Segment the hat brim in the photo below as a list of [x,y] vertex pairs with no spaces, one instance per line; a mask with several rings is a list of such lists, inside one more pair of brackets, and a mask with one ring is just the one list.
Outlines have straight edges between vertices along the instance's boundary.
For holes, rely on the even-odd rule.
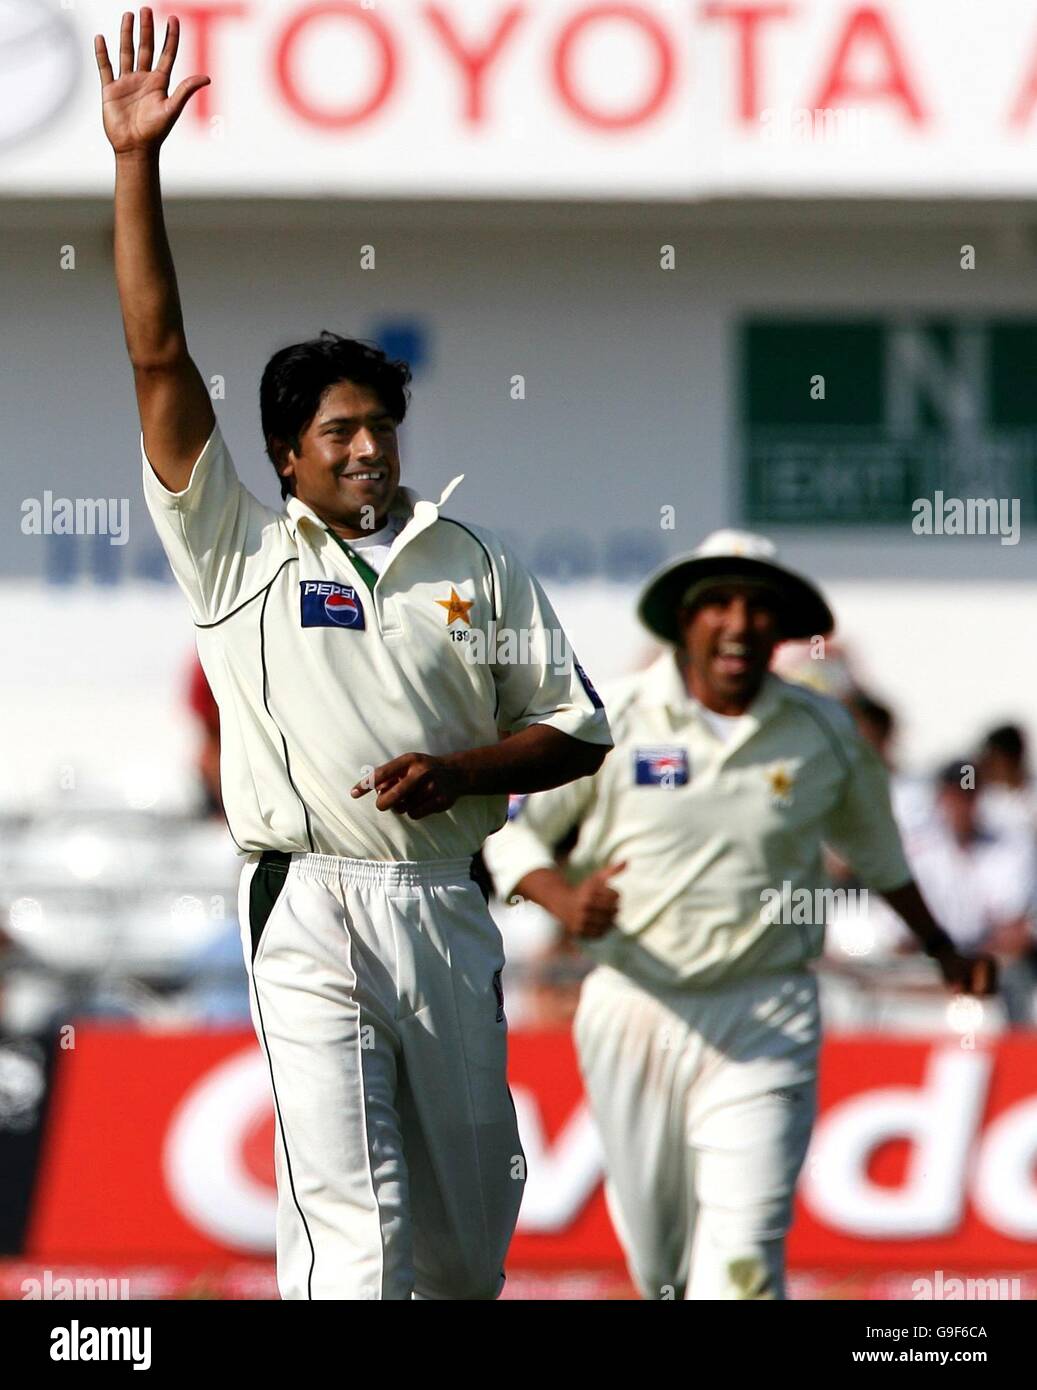
[[682,638],[676,617],[684,595],[690,586],[712,577],[739,575],[765,584],[781,595],[780,625],[782,641],[829,635],[835,627],[835,619],[827,603],[814,585],[794,572],[769,562],[742,556],[718,556],[687,557],[670,562],[650,576],[642,592],[637,609],[638,617],[648,630],[665,642],[680,646]]

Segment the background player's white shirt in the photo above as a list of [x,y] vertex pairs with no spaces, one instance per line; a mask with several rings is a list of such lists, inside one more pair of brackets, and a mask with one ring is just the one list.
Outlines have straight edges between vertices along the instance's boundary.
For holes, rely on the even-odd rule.
[[[610,881],[621,897],[616,930],[585,948],[592,957],[650,985],[705,987],[723,981],[797,968],[820,953],[825,927],[814,897],[808,923],[795,908],[798,891],[825,888],[821,844],[828,841],[872,889],[899,888],[911,878],[889,804],[886,772],[875,752],[859,737],[849,714],[835,701],[770,675],[734,738],[722,744],[689,700],[672,652],[665,653],[648,670],[630,678],[606,698],[616,748],[595,776],[525,799],[505,828],[488,840],[483,852],[501,896],[510,896],[528,871],[554,865],[553,848],[575,825],[580,830],[566,870],[576,880],[598,867],[626,862],[629,867]],[[782,895],[789,920],[768,920],[771,889]]]
[[[376,809],[374,793],[354,801],[348,791],[367,771],[409,750],[443,754],[494,743],[504,733],[542,722],[590,743],[611,743],[602,705],[574,662],[553,610],[536,581],[493,533],[440,517],[438,506],[401,488],[393,509],[402,526],[371,585],[318,516],[295,497],[278,514],[242,487],[217,424],[181,492],[173,494],[155,476],[141,442],[145,499],[167,556],[196,621],[199,656],[221,711],[221,778],[228,825],[241,853],[267,849],[389,860],[453,859],[472,854],[505,819],[507,797],[463,797],[448,811],[417,821]],[[476,641],[491,655],[494,627],[533,634],[524,659],[503,664],[465,659]]]
[[999,837],[985,835],[962,847],[939,817],[935,818],[907,840],[908,859],[919,887],[934,915],[962,952],[979,951],[990,932],[1033,912],[1037,893],[1037,859],[1031,842],[1018,835]]
[[981,787],[978,801],[979,820],[984,829],[997,836],[1020,836],[1032,841],[1037,833],[1037,792],[1030,782],[1023,787],[1013,788],[995,784]]

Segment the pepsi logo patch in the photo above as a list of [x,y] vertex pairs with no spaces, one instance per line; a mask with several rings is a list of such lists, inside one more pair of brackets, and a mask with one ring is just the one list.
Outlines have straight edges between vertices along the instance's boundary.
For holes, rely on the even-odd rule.
[[363,630],[366,626],[362,602],[355,588],[350,586],[328,581],[300,581],[301,609],[301,626],[306,627],[322,626],[347,628]]
[[686,785],[689,779],[689,764],[687,748],[667,745],[634,749],[634,769],[636,785],[643,786],[676,787]]

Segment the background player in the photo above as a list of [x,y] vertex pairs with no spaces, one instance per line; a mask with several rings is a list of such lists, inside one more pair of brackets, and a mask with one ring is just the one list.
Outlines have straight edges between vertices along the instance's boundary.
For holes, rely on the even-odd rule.
[[[231,832],[245,857],[239,912],[255,1025],[269,1065],[276,1115],[278,1287],[287,1298],[495,1297],[522,1193],[521,1153],[507,1084],[501,941],[469,867],[483,839],[504,820],[508,792],[546,788],[597,769],[611,743],[601,704],[564,646],[559,664],[557,621],[538,585],[494,535],[453,522],[400,486],[397,428],[406,410],[407,369],[371,347],[330,334],[276,353],[263,374],[261,402],[265,440],[288,500],[284,513],[264,506],[240,484],[187,344],[161,208],[158,149],[204,76],[190,77],[166,95],[179,37],[174,16],[155,70],[152,15],[144,8],[135,68],[132,13],[123,17],[117,80],[102,36],[96,38],[105,131],[116,153],[115,252],[118,287],[141,420],[145,499],[195,620],[200,658],[221,711],[221,787]],[[496,665],[496,630],[531,634],[523,664]],[[476,633],[486,662],[464,659]]]
[[[828,841],[910,926],[952,987],[984,993],[993,988],[993,962],[964,958],[930,916],[906,866],[890,808],[885,769],[838,702],[781,680],[767,670],[778,641],[829,633],[835,621],[816,587],[778,564],[769,541],[749,534],[719,532],[651,578],[639,601],[639,617],[670,648],[647,670],[627,679],[607,703],[617,749],[595,776],[528,799],[483,851],[502,897],[519,892],[550,911],[599,963],[584,983],[574,1025],[581,1070],[605,1150],[610,1210],[636,1282],[645,1298],[763,1298],[784,1296],[784,1249],[794,1190],[814,1119],[819,1025],[816,983],[807,966],[823,947],[822,842]],[[555,865],[552,848],[577,826],[567,877]]]

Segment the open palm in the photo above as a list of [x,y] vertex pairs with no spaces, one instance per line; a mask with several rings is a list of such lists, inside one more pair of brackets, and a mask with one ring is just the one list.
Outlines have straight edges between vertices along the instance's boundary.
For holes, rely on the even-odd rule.
[[154,24],[151,10],[145,6],[141,11],[140,43],[135,66],[133,36],[134,15],[130,11],[123,15],[120,36],[120,67],[118,79],[114,76],[103,35],[95,36],[95,54],[102,83],[102,114],[105,133],[117,154],[157,146],[166,138],[193,93],[211,82],[207,76],[196,75],[183,80],[172,95],[168,94],[170,77],[179,42],[179,21],[174,15],[170,17],[163,49],[155,69],[151,67],[154,51]]

